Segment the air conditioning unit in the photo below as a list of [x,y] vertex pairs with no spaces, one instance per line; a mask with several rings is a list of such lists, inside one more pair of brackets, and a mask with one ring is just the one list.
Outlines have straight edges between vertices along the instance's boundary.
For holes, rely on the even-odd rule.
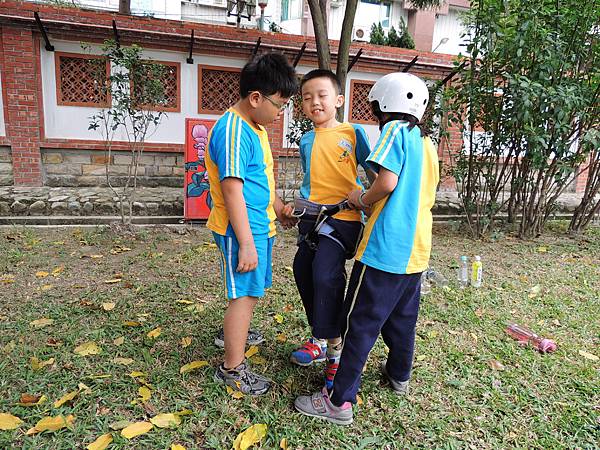
[[355,41],[367,41],[369,40],[370,32],[367,27],[366,27],[357,26],[353,28],[352,33],[352,39]]

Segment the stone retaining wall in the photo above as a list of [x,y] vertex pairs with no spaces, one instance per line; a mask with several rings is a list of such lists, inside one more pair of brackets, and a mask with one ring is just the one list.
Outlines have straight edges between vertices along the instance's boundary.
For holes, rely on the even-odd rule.
[[[104,152],[94,151],[42,149],[42,171],[46,186],[55,187],[88,187],[107,186],[106,177],[106,167],[107,157]],[[138,186],[157,187],[161,186],[178,187],[183,185],[184,169],[184,159],[183,155],[153,152],[144,152],[140,159],[138,169]],[[129,170],[129,166],[132,158],[130,152],[112,152],[109,166],[111,177],[111,185],[116,186],[123,185]]]
[[11,153],[10,147],[0,146],[0,186],[9,186],[13,185],[13,169]]

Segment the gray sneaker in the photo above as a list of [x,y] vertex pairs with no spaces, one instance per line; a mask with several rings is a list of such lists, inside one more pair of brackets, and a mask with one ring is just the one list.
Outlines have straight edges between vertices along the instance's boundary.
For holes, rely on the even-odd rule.
[[270,380],[249,370],[246,363],[244,362],[234,369],[226,370],[222,364],[216,369],[214,376],[214,380],[229,386],[236,391],[240,391],[244,394],[257,396],[266,393],[270,388],[271,384]]
[[[261,344],[265,340],[263,335],[259,331],[255,330],[249,330],[246,343],[247,346],[257,345]],[[218,333],[214,340],[214,343],[217,347],[224,348],[224,331],[222,327]]]
[[297,397],[294,403],[295,408],[301,413],[308,416],[320,418],[339,425],[350,425],[353,421],[353,413],[351,403],[347,402],[339,408],[331,403],[326,387],[321,390],[309,396],[301,396]]
[[388,361],[381,361],[381,370],[389,382],[393,390],[399,395],[408,395],[409,389],[409,381],[398,381],[391,378],[387,371],[386,365]]

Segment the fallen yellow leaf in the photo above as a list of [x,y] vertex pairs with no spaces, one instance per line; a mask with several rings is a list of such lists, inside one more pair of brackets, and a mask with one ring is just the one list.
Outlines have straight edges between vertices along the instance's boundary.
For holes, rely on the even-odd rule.
[[54,323],[53,319],[47,318],[42,318],[40,319],[34,320],[29,323],[29,325],[35,328],[42,328],[46,326],[51,325]]
[[363,403],[363,401],[361,397],[357,394],[356,393],[356,397],[357,405],[362,405]]
[[54,407],[57,408],[68,402],[72,401],[79,393],[79,391],[73,391],[66,394],[58,400],[54,402]]
[[14,283],[15,281],[15,275],[9,274],[4,274],[0,279],[0,281],[5,284]]
[[100,254],[93,254],[89,255],[90,258],[95,259],[99,259],[104,257],[104,255]]
[[39,271],[37,272],[36,272],[35,276],[39,278],[44,278],[48,276],[49,274],[49,272],[43,271]]
[[53,364],[55,360],[54,358],[51,358],[45,361],[41,361],[36,357],[31,357],[30,360],[30,364],[33,370],[36,371],[40,370],[45,367]]
[[112,302],[108,302],[106,303],[102,303],[102,308],[106,311],[110,311],[114,309],[116,305],[116,303]]
[[124,327],[125,326],[134,327],[141,326],[141,323],[137,321],[125,321],[122,323]]
[[259,348],[257,346],[253,345],[254,346],[250,346],[248,350],[245,353],[246,358],[250,358],[251,357],[259,352]]
[[287,338],[285,334],[278,334],[276,339],[277,339],[278,342],[282,342],[282,343],[287,341]]
[[149,422],[136,422],[126,427],[121,430],[121,436],[122,436],[128,439],[132,439],[137,436],[144,434],[151,430],[154,426]]
[[58,266],[60,267],[56,267],[52,272],[52,274],[55,278],[56,277],[64,270],[64,266]]
[[172,444],[170,450],[185,450],[187,449],[183,446],[179,444]]
[[113,360],[114,363],[122,365],[128,365],[134,362],[134,360],[130,358],[116,357]]
[[87,378],[92,379],[100,379],[109,378],[113,375],[107,374],[99,374],[97,375],[93,375],[87,376]]
[[189,415],[193,414],[193,411],[188,409],[184,409],[184,410],[174,413],[176,415],[180,416]]
[[193,370],[206,366],[208,366],[208,362],[204,360],[196,360],[184,365],[179,370],[180,374],[187,373]]
[[154,329],[147,333],[147,336],[152,339],[154,339],[160,336],[161,334],[161,327],[158,327]]
[[29,406],[35,406],[43,404],[47,399],[48,398],[44,395],[38,396],[39,395],[22,394],[20,398],[20,400],[17,404],[17,405],[26,407]]
[[30,435],[45,431],[54,432],[66,427],[71,428],[72,425],[75,418],[73,415],[70,415],[65,418],[63,415],[60,415],[55,417],[45,417],[40,420],[34,427],[28,430],[26,434]]
[[147,387],[145,386],[141,386],[138,390],[139,395],[142,402],[147,402],[150,398],[152,394],[151,390]]
[[152,429],[153,427],[152,423],[143,421],[145,422],[137,422],[130,425],[121,430],[121,435],[127,439],[131,439],[135,437],[146,433]]
[[284,317],[280,314],[275,314],[274,319],[278,324],[282,324],[284,320]]
[[114,339],[113,343],[115,346],[119,346],[123,344],[124,342],[124,337],[122,336],[115,339]]
[[162,428],[174,428],[178,426],[181,422],[180,416],[172,413],[162,413],[150,418],[150,422],[157,427]]
[[597,356],[593,354],[583,350],[579,350],[579,355],[580,355],[587,359],[594,361],[598,361],[600,358]]
[[288,443],[286,438],[282,438],[280,441],[280,449],[285,450],[289,449],[288,448]]
[[19,418],[8,413],[0,413],[0,430],[10,430],[18,428],[23,421]]
[[265,365],[267,364],[267,360],[261,356],[260,356],[257,355],[252,357],[252,363],[254,364],[261,365]]
[[256,424],[251,426],[247,429],[239,434],[236,438],[233,444],[233,450],[245,450],[254,445],[258,443],[266,436],[267,430],[267,424]]
[[43,285],[41,288],[42,291],[47,291],[53,289],[54,286],[50,284],[46,285]]
[[88,394],[92,393],[92,389],[83,383],[79,383],[78,386],[79,391],[84,394]]
[[183,337],[180,342],[183,349],[191,345],[192,339],[191,337]]
[[235,390],[230,386],[228,385],[227,384],[226,389],[227,393],[231,395],[233,399],[240,399],[244,397],[245,395],[241,391]]
[[107,284],[113,284],[121,282],[123,280],[120,278],[116,278],[112,279],[106,280],[104,282]]
[[95,441],[91,443],[87,446],[87,450],[103,450],[107,448],[113,440],[112,434],[111,433],[107,433],[98,437]]
[[80,345],[75,348],[74,351],[77,354],[81,356],[85,356],[98,354],[101,352],[101,348],[94,342],[90,341]]
[[193,301],[185,299],[181,300],[177,300],[176,303],[190,305],[194,303]]
[[426,359],[428,357],[425,355],[418,355],[416,358],[417,361],[422,361]]
[[129,376],[131,376],[133,378],[145,376],[145,373],[140,371],[134,371],[129,374]]

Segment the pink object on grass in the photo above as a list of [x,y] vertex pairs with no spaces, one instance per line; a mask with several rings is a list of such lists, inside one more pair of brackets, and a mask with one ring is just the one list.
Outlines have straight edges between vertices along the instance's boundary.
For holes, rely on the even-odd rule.
[[557,345],[553,340],[540,337],[528,328],[512,323],[507,327],[506,332],[520,343],[527,344],[532,346],[542,353],[553,352],[557,350]]

